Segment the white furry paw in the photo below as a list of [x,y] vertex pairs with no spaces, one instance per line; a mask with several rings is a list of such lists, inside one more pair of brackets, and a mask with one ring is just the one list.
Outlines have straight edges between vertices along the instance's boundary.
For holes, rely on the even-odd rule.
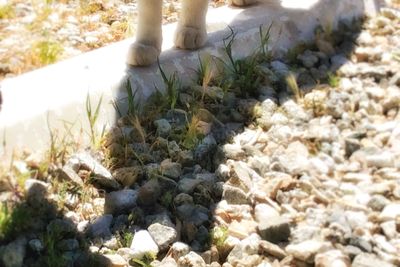
[[175,34],[175,45],[177,48],[186,49],[190,49],[190,50],[199,48],[203,46],[206,42],[207,40],[207,33],[205,28],[199,28],[189,27],[179,26]]
[[144,44],[137,42],[135,42],[130,46],[127,57],[127,64],[134,66],[147,66],[157,61],[157,58],[160,54],[160,50],[154,46]]
[[247,6],[255,3],[256,2],[258,1],[256,0],[230,0],[228,1],[230,5],[237,6]]

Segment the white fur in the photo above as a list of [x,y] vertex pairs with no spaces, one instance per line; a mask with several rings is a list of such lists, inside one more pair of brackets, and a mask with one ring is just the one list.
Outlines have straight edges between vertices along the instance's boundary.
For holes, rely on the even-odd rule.
[[[138,30],[136,36],[136,42],[131,45],[128,54],[127,63],[134,66],[146,66],[155,62],[161,51],[162,37],[162,0],[138,0]],[[208,4],[208,0],[182,0],[182,8],[178,25],[175,35],[175,46],[182,49],[196,49],[201,47],[207,42],[206,21],[206,17]],[[257,0],[229,0],[228,2],[233,5],[240,6],[248,5],[253,3]]]

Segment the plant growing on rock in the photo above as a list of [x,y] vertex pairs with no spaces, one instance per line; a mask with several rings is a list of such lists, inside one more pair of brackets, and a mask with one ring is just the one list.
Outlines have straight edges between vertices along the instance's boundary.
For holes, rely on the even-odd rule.
[[198,130],[198,126],[200,121],[197,116],[192,116],[191,121],[187,123],[186,131],[183,135],[182,142],[183,147],[187,149],[193,149],[195,148],[202,138]]
[[328,83],[331,87],[335,88],[339,86],[340,78],[336,75],[332,73],[328,73]]
[[150,267],[152,266],[151,263],[153,261],[156,259],[156,255],[155,255],[151,253],[147,253],[141,258],[143,259],[131,259],[130,263],[132,266],[139,267]]
[[177,103],[179,90],[180,88],[180,83],[176,72],[175,72],[171,75],[168,77],[162,68],[158,59],[157,63],[165,86],[166,92],[166,97],[168,105],[170,109],[174,109]]
[[226,240],[228,236],[228,228],[227,228],[223,226],[217,226],[213,228],[210,233],[210,237],[211,243],[219,248],[223,247]]
[[[247,58],[241,59],[234,59],[233,52],[233,46],[236,35],[232,28],[230,28],[231,32],[223,41],[224,45],[224,49],[228,59],[228,63],[224,62],[224,64],[228,72],[232,79],[232,86],[237,89],[242,96],[255,95],[260,85],[261,79],[257,68],[258,64],[258,58],[255,53]],[[265,37],[262,42],[262,51],[265,50],[263,42],[267,42],[269,37]]]

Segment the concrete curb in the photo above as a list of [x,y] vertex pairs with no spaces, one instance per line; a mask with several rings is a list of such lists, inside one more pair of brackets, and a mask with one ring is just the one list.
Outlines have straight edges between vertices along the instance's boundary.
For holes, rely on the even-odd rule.
[[[132,68],[125,65],[125,54],[133,40],[129,39],[14,78],[4,80],[0,86],[3,102],[0,114],[0,137],[5,145],[0,148],[0,155],[6,155],[14,149],[24,148],[43,150],[49,148],[50,136],[50,129],[60,138],[68,134],[87,140],[89,136],[89,126],[86,114],[86,99],[89,94],[93,109],[102,96],[102,104],[99,118],[96,125],[99,133],[103,127],[113,125],[117,116],[113,102],[118,104],[122,111],[126,110],[127,93],[123,85],[128,76],[136,92],[137,101],[144,101],[156,88],[163,89],[160,73],[156,65],[146,68]],[[173,49],[172,38],[175,26],[174,24],[163,27],[164,38],[163,53],[159,60],[167,73],[177,72],[185,84],[193,78],[198,64],[199,53],[207,53],[224,58],[223,40],[230,32],[229,26],[237,33],[233,49],[234,55],[239,58],[247,56],[259,46],[259,25],[267,27],[272,23],[270,48],[275,55],[280,55],[301,41],[312,40],[315,27],[319,25],[336,25],[341,20],[347,20],[367,14],[374,15],[379,9],[382,1],[376,0],[281,0],[266,0],[246,9],[224,7],[212,10],[208,14],[209,41],[205,47],[199,51],[184,51]]]

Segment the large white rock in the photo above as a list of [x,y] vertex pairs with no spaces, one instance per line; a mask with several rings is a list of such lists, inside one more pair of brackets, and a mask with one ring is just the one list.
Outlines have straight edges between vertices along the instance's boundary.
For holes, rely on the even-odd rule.
[[158,255],[156,254],[160,251],[159,250],[158,246],[150,234],[147,230],[143,230],[136,232],[134,236],[130,247],[132,250],[132,254],[133,258],[141,259],[141,258],[147,254]]

